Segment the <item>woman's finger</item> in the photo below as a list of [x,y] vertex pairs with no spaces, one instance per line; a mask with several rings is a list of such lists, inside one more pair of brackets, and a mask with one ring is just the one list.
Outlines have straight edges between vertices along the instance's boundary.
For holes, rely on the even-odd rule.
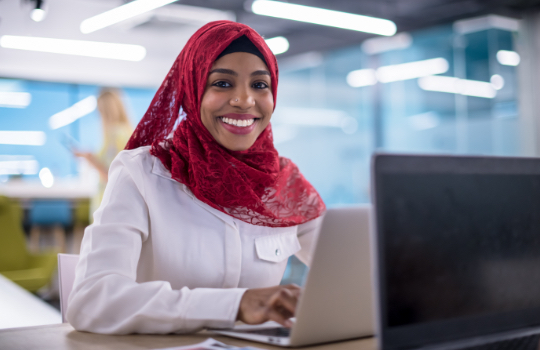
[[288,328],[292,327],[293,324],[289,317],[286,317],[279,312],[274,308],[269,307],[267,310],[267,315],[268,319],[276,322]]
[[296,293],[287,289],[280,289],[279,291],[273,294],[269,300],[268,305],[271,308],[275,310],[284,316],[288,318],[294,316],[298,300]]

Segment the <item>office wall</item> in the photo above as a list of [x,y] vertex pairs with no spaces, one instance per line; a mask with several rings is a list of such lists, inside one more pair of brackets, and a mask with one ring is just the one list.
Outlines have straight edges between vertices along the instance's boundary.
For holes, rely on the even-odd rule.
[[[501,50],[514,51],[521,34],[508,28],[486,25],[478,30],[458,31],[455,24],[409,33],[409,43],[397,49],[373,53],[360,44],[331,52],[314,53],[299,60],[278,58],[281,70],[277,107],[272,121],[277,149],[280,153],[296,162],[308,180],[314,184],[328,205],[369,202],[369,171],[370,157],[373,151],[507,155],[531,155],[530,147],[523,146],[524,121],[518,109],[519,85],[516,66],[500,65],[496,54]],[[10,145],[0,144],[0,168],[3,155],[31,156],[38,162],[38,169],[48,167],[58,181],[79,176],[78,162],[63,144],[65,133],[76,139],[81,149],[96,152],[101,144],[101,126],[97,109],[70,124],[54,130],[48,125],[51,116],[90,96],[97,96],[99,86],[10,79],[0,79],[0,91],[22,91],[31,93],[31,103],[25,108],[0,108],[0,130],[19,130],[42,131],[47,135],[43,146]],[[354,87],[347,82],[347,75],[353,70],[372,69],[442,57],[448,64],[447,70],[437,76],[453,77],[487,83],[496,75],[502,76],[503,85],[491,98],[468,96],[458,93],[431,91],[422,88],[418,78]],[[141,119],[157,88],[125,88],[122,93],[133,125]],[[0,181],[5,182],[19,174],[0,174]],[[36,179],[37,172],[22,175],[22,179]]]

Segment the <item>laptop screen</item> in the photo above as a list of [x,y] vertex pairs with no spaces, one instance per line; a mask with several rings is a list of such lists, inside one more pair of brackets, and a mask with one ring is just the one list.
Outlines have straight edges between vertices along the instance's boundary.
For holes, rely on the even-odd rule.
[[483,334],[540,324],[540,160],[533,159],[378,155],[375,159],[374,179],[378,237],[378,272],[383,343],[385,348],[407,348]]

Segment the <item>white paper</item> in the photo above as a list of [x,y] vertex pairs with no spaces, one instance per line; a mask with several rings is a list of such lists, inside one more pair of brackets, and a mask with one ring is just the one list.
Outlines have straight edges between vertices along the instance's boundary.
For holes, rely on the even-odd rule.
[[237,347],[220,342],[212,338],[208,338],[203,342],[186,346],[157,349],[154,350],[263,350],[255,347]]

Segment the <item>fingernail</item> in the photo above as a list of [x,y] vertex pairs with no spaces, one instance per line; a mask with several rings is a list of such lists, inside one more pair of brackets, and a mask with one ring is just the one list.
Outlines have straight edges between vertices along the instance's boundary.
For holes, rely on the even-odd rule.
[[292,321],[288,320],[287,320],[284,322],[286,327],[291,328],[293,325]]

